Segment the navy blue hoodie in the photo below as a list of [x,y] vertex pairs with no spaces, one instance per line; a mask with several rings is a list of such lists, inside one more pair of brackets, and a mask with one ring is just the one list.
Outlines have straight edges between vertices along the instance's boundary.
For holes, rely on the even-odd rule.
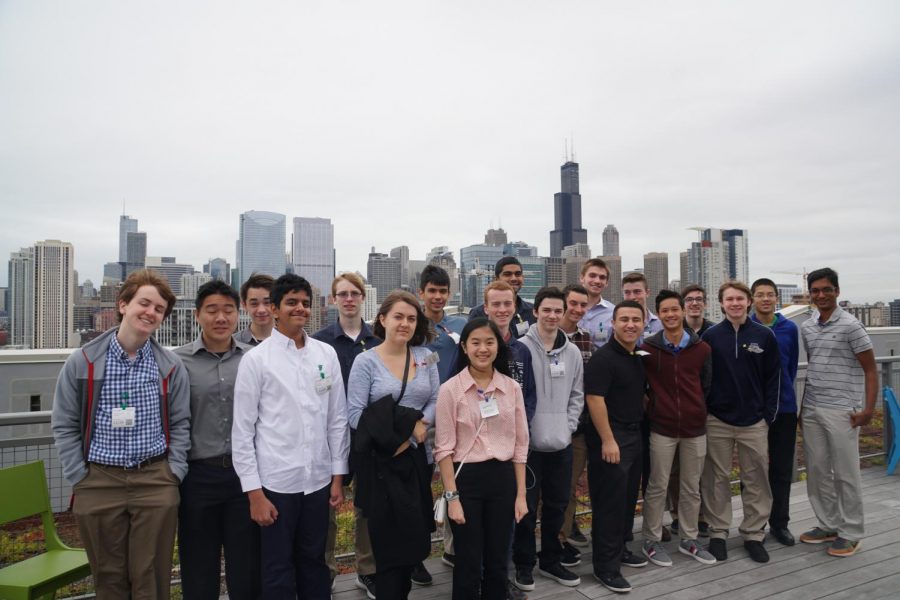
[[708,399],[708,411],[721,421],[734,426],[750,426],[764,418],[770,424],[774,421],[778,411],[780,394],[781,360],[777,339],[770,329],[747,318],[738,330],[726,319],[707,330],[701,338],[712,347],[712,382]]
[[[779,313],[775,313],[776,321],[769,327],[775,335],[779,345],[782,365],[781,388],[781,395],[779,405],[779,414],[794,414],[798,413],[794,384],[798,370],[799,350],[799,331],[797,326],[791,321]],[[765,325],[759,321],[758,316],[754,313],[751,317],[755,322]]]

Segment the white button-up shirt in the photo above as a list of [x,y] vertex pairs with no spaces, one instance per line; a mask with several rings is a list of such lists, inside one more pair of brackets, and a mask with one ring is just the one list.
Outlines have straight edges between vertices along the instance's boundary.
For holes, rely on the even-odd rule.
[[298,349],[294,341],[274,329],[272,335],[246,354],[240,364],[234,389],[234,412],[232,432],[232,457],[244,492],[264,487],[278,493],[312,493],[330,484],[332,475],[348,474],[349,434],[345,396],[339,360],[332,347],[305,334],[305,347]]

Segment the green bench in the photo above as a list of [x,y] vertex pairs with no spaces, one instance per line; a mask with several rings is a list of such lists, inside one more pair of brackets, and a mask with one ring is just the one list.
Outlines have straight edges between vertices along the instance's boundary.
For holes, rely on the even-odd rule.
[[4,524],[37,514],[41,515],[47,552],[0,569],[0,600],[12,600],[53,599],[57,589],[91,575],[90,568],[85,550],[69,548],[59,538],[53,518],[46,481],[43,462],[39,461],[0,470],[0,524]]

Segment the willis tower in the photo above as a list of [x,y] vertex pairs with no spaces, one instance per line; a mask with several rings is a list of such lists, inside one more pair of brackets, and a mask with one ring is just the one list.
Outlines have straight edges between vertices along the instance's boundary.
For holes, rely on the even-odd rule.
[[550,233],[550,257],[560,257],[564,247],[580,243],[587,243],[587,230],[582,228],[581,215],[581,197],[579,191],[579,164],[569,159],[561,168],[561,192],[554,194],[554,221],[555,228]]

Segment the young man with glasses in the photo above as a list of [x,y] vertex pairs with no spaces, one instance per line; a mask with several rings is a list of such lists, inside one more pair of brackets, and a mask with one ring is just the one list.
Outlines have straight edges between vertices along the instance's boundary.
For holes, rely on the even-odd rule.
[[[318,331],[312,337],[331,346],[337,354],[345,391],[353,363],[357,355],[379,345],[382,340],[376,337],[361,317],[362,307],[365,300],[365,286],[361,277],[355,273],[342,273],[332,281],[330,300],[337,306],[339,317],[337,322]],[[356,587],[364,589],[370,599],[375,599],[375,575],[376,569],[366,521],[359,510],[355,508],[355,553],[357,565]],[[337,574],[336,562],[334,556],[337,527],[335,510],[331,509],[329,515],[329,526],[326,543],[326,558],[333,580]]]
[[799,354],[799,329],[793,322],[776,312],[778,301],[777,286],[772,280],[764,278],[755,281],[751,287],[754,312],[750,319],[771,329],[775,335],[779,346],[781,362],[781,385],[779,406],[776,419],[769,427],[768,438],[769,460],[769,479],[773,500],[769,523],[770,532],[782,545],[793,546],[796,541],[788,528],[790,491],[792,477],[797,425],[797,407],[794,383],[797,373]]
[[801,415],[805,456],[817,458],[808,462],[807,494],[820,525],[800,535],[801,542],[813,544],[831,543],[826,552],[832,556],[845,557],[855,554],[864,533],[864,522],[858,442],[860,428],[871,421],[877,394],[877,370],[872,343],[863,326],[851,315],[838,306],[840,291],[837,272],[827,267],[811,272],[807,278],[810,296],[816,310],[800,327],[808,359],[807,373]]
[[707,331],[715,323],[705,318],[706,300],[706,291],[702,286],[695,284],[690,284],[683,288],[681,292],[684,299],[685,307],[685,326],[693,331],[700,337]]

